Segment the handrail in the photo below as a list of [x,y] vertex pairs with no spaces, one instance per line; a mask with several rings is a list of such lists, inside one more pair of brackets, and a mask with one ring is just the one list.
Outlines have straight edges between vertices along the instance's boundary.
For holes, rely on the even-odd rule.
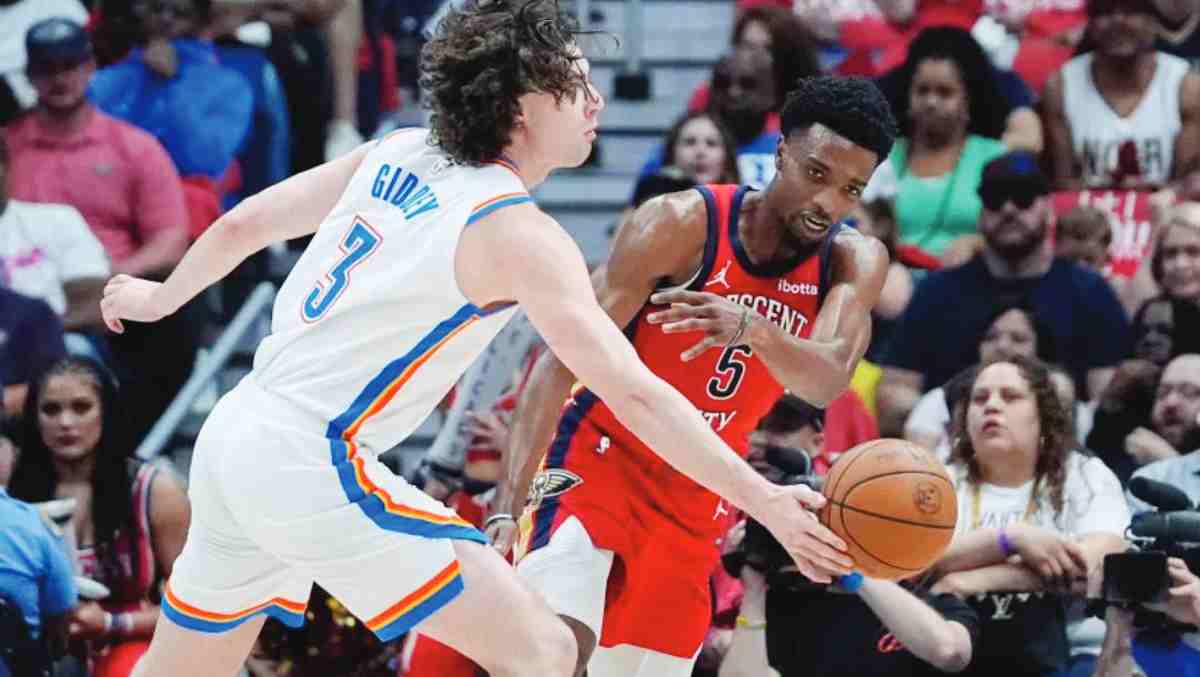
[[201,395],[204,389],[219,373],[229,360],[241,340],[252,327],[254,322],[265,309],[270,308],[276,292],[275,284],[263,282],[256,286],[230,323],[215,343],[207,357],[202,359],[188,380],[147,434],[135,452],[138,459],[150,460],[159,455],[181,425],[195,400]]

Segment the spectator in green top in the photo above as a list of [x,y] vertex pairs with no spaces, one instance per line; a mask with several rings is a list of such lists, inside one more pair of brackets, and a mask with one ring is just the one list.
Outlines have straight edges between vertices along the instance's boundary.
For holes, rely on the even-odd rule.
[[1000,139],[1004,131],[1006,105],[985,54],[968,32],[946,26],[923,30],[912,43],[907,60],[899,70],[903,89],[909,95],[894,103],[896,117],[906,126],[904,138],[898,139],[888,159],[879,167],[862,199],[893,199],[901,243],[916,246],[935,256],[941,256],[957,238],[974,234],[982,205],[977,191],[983,166],[1007,151]]

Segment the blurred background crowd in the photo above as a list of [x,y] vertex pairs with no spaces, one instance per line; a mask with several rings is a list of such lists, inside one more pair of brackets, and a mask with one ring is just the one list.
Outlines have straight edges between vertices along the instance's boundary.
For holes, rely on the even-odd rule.
[[[930,577],[905,586],[943,621],[967,629],[968,652],[913,635],[889,623],[888,600],[796,585],[747,553],[747,526],[731,515],[725,567],[713,573],[714,625],[696,668],[703,675],[894,674],[1005,669],[1014,675],[1200,675],[1200,642],[1182,626],[1200,616],[1200,583],[1178,559],[1170,566],[1177,594],[1154,622],[1117,610],[1090,612],[1062,570],[1078,554],[1084,580],[1103,554],[1123,548],[1131,517],[1152,508],[1124,490],[1138,475],[1165,481],[1200,502],[1200,181],[1200,0],[577,0],[562,6],[602,36],[585,42],[598,87],[609,101],[594,154],[582,168],[553,176],[534,196],[577,238],[591,262],[603,262],[610,236],[635,207],[657,195],[704,183],[768,184],[774,175],[781,103],[796,79],[824,72],[873,78],[890,101],[903,132],[847,224],[882,239],[892,257],[869,351],[848,391],[821,411],[787,395],[748,441],[751,463],[772,476],[821,475],[850,447],[881,436],[906,438],[940,456],[959,481],[959,538]],[[56,674],[125,676],[145,648],[157,618],[159,590],[182,546],[190,518],[185,483],[192,439],[211,403],[247,370],[254,345],[267,329],[271,285],[283,279],[305,242],[274,246],[252,257],[220,285],[168,319],[112,335],[99,322],[98,296],[110,274],[165,277],[194,238],[240,199],[397,128],[424,121],[417,79],[419,53],[445,6],[441,0],[0,0],[0,371],[4,424],[0,435],[0,646],[24,638],[53,655]],[[417,436],[386,456],[396,469],[479,524],[499,471],[515,399],[539,348],[535,338],[513,341],[490,398],[450,396]],[[318,588],[301,631],[270,622],[245,670],[248,675],[475,675],[470,662],[416,634],[385,646]],[[987,449],[967,412],[992,390],[1028,397],[1035,435],[1013,449]],[[767,617],[771,631],[740,620]]]

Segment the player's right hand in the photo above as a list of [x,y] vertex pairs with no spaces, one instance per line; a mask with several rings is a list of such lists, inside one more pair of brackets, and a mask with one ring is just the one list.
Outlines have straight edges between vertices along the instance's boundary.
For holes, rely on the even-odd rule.
[[760,511],[752,516],[765,526],[791,556],[800,572],[812,581],[820,583],[831,583],[834,577],[851,573],[855,561],[846,553],[847,547],[844,541],[819,522],[817,516],[810,511],[824,507],[825,497],[805,485],[784,486],[772,485],[772,489],[765,498]]
[[493,548],[503,556],[505,556],[509,553],[516,541],[519,532],[517,522],[513,520],[499,520],[489,525],[485,530],[485,535]]
[[100,304],[104,323],[111,330],[117,333],[123,333],[122,319],[140,322],[154,322],[166,316],[170,311],[160,308],[157,302],[156,292],[161,287],[161,283],[142,279],[119,273],[106,284]]

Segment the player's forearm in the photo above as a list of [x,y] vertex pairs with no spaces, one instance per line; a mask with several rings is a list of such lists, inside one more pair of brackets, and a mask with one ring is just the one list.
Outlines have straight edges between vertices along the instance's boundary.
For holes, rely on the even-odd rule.
[[962,670],[970,663],[972,652],[969,636],[964,629],[954,626],[927,604],[895,583],[866,578],[858,593],[879,619],[909,651],[922,660],[945,672],[954,672]]
[[761,316],[755,314],[745,334],[746,342],[767,367],[775,379],[791,392],[814,406],[823,407],[843,392],[849,384],[858,358],[844,341],[823,342],[796,338]]
[[550,351],[546,351],[539,358],[519,398],[514,414],[508,447],[504,452],[502,477],[497,486],[495,505],[499,511],[518,516],[523,508],[529,486],[545,452],[551,443],[563,403],[569,396],[574,377]]
[[199,293],[228,274],[248,257],[268,244],[251,236],[251,229],[243,224],[236,209],[224,216],[207,229],[189,249],[162,286],[158,289],[155,301],[158,308],[166,314],[171,314]]
[[768,522],[762,508],[775,489],[720,439],[689,400],[639,363],[638,369],[629,380],[630,386],[610,395],[598,393],[621,422],[672,467],[746,512],[760,522]]

